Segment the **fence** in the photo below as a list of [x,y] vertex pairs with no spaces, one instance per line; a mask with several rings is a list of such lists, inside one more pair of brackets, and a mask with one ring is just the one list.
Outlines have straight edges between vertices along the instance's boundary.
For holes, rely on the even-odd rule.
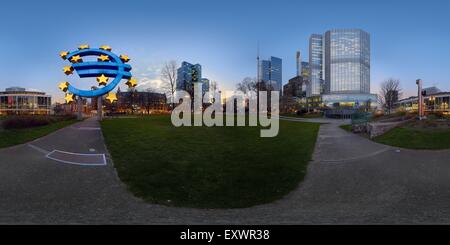
[[370,112],[356,112],[352,115],[351,120],[352,125],[356,124],[360,124],[367,123],[373,116],[374,115]]

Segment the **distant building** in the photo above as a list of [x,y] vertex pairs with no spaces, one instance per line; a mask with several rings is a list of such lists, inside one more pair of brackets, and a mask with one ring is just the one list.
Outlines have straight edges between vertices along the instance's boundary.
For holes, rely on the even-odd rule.
[[202,82],[202,96],[206,97],[208,102],[211,102],[212,98],[210,95],[210,89],[211,85],[210,84],[210,80],[206,78],[202,78],[201,80]]
[[167,99],[165,93],[145,92],[133,90],[128,91],[124,92],[117,91],[117,102],[111,103],[106,100],[104,101],[107,111],[113,112],[117,112],[129,114],[144,114],[161,113],[167,111]]
[[[450,114],[450,110],[449,106],[450,102],[450,92],[443,92],[439,89],[435,87],[430,87],[422,90],[424,94],[425,112],[440,112],[446,114]],[[399,110],[408,111],[418,111],[418,96],[414,96],[408,98],[402,99],[395,103],[395,107]]]
[[310,79],[310,83],[307,89],[307,97],[317,96],[322,93],[322,89],[324,76],[323,65],[324,65],[323,60],[323,51],[324,49],[323,36],[318,34],[314,34],[310,36],[309,45],[309,55]]
[[310,68],[308,62],[302,62],[301,57],[300,51],[296,51],[296,63],[297,69],[296,76],[290,79],[287,84],[283,85],[283,93],[280,102],[280,112],[285,113],[294,113],[301,110],[303,111],[306,107],[306,92],[309,76]]
[[[67,115],[74,114],[78,112],[78,103],[55,103],[55,105],[53,107],[53,113],[56,115]],[[82,107],[81,109],[82,113],[87,114],[89,114],[93,108],[91,106],[90,107],[86,98],[82,98],[82,104],[81,102]]]
[[297,72],[296,77],[300,76],[303,78],[301,79],[305,81],[304,84],[303,91],[307,92],[306,91],[306,81],[310,79],[310,67],[309,62],[306,62],[302,61],[301,55],[300,51],[297,51],[296,56]]
[[1,92],[0,93],[0,115],[46,115],[50,114],[51,110],[51,96],[43,92],[27,90],[25,88],[17,87],[10,87]]
[[281,92],[282,88],[282,59],[275,57],[271,56],[269,60],[262,60],[260,63],[260,72],[259,76],[261,80],[261,81],[265,83],[266,87],[271,86],[272,90]]
[[325,84],[325,93],[351,93],[370,94],[370,35],[365,31],[358,29],[339,29],[325,32],[324,44]]
[[306,91],[304,90],[305,86],[306,80],[304,80],[302,76],[297,76],[291,79],[290,79],[288,83],[283,86],[283,95],[280,101],[280,111],[283,113],[293,113],[301,109],[304,104],[303,102],[306,96]]
[[422,90],[424,95],[431,95],[441,93],[441,90],[438,88],[434,86],[432,87],[425,88]]
[[306,96],[306,91],[303,90],[303,85],[305,82],[302,76],[297,76],[289,80],[289,82],[283,86],[283,96],[296,97],[301,98]]
[[309,59],[309,69],[310,71],[306,89],[308,108],[318,109],[327,112],[324,114],[334,117],[339,115],[334,115],[334,109],[338,113],[343,110],[356,112],[360,107],[369,109],[376,106],[378,99],[376,94],[370,94],[370,34],[360,29],[337,29],[328,31],[324,35],[316,34],[311,35],[309,45],[310,54]]
[[210,80],[206,78],[203,78],[201,79],[202,83],[202,90],[203,94],[208,93],[210,89]]
[[191,97],[193,94],[193,84],[196,82],[202,82],[202,69],[200,64],[194,64],[196,65],[183,61],[180,68],[178,68],[177,73],[176,90],[183,90],[191,94]]
[[301,64],[302,71],[301,69],[301,75],[305,80],[309,80],[310,78],[310,67],[309,62],[301,62],[302,66]]

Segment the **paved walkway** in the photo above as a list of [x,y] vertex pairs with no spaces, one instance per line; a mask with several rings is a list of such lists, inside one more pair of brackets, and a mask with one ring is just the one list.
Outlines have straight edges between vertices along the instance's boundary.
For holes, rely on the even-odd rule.
[[[398,149],[377,144],[358,136],[346,132],[338,127],[342,121],[315,119],[309,121],[328,123],[321,126],[315,152],[305,180],[297,189],[281,200],[273,203],[244,209],[224,210],[205,210],[181,208],[174,208],[144,203],[130,194],[119,180],[104,145],[98,123],[93,120],[88,120],[63,129],[31,143],[0,150],[0,223],[43,224],[70,224],[85,223],[108,224],[114,223],[179,224],[346,224],[450,223],[450,151],[417,151]],[[92,161],[83,160],[88,164],[76,165],[84,159],[80,154],[105,154],[106,165],[97,164],[100,158]],[[75,153],[73,158],[64,153]],[[287,120],[306,121],[301,119],[283,119]],[[63,153],[52,155],[55,151]],[[48,157],[55,156],[56,160]]]

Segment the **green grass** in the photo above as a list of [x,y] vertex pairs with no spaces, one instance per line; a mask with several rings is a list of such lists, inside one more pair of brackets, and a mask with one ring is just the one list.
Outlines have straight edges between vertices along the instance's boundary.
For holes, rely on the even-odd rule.
[[312,113],[308,114],[303,114],[299,115],[295,114],[281,114],[280,116],[290,117],[301,118],[322,118],[323,116],[323,114],[321,113]]
[[234,208],[247,207],[277,200],[296,188],[304,176],[314,148],[319,124],[280,121],[280,131],[278,136],[273,138],[260,138],[260,128],[256,127],[173,127],[167,115],[133,119],[116,119],[104,120],[101,124],[107,146],[112,156],[120,178],[128,187],[131,192],[148,202],[174,206],[205,208]]
[[57,122],[47,125],[43,126],[24,129],[4,130],[0,130],[0,148],[10,147],[11,146],[25,143],[44,136],[59,129],[67,126],[77,121],[75,120],[67,120],[65,121],[61,121]]
[[389,131],[385,134],[374,138],[373,140],[379,143],[398,147],[414,149],[431,149],[435,150],[440,149],[450,149],[450,132],[447,130],[437,129],[433,130],[413,129],[409,128],[399,127],[400,128],[395,128]]
[[340,128],[345,130],[349,132],[353,131],[352,130],[352,125],[350,124],[346,124],[348,125],[343,125],[339,126]]

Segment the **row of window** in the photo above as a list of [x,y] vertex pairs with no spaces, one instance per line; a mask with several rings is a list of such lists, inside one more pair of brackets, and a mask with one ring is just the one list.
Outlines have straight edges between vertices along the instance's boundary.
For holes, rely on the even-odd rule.
[[51,98],[47,96],[8,96],[4,95],[6,96],[0,96],[0,108],[5,109],[16,109],[14,108],[21,109],[49,109],[51,106]]

